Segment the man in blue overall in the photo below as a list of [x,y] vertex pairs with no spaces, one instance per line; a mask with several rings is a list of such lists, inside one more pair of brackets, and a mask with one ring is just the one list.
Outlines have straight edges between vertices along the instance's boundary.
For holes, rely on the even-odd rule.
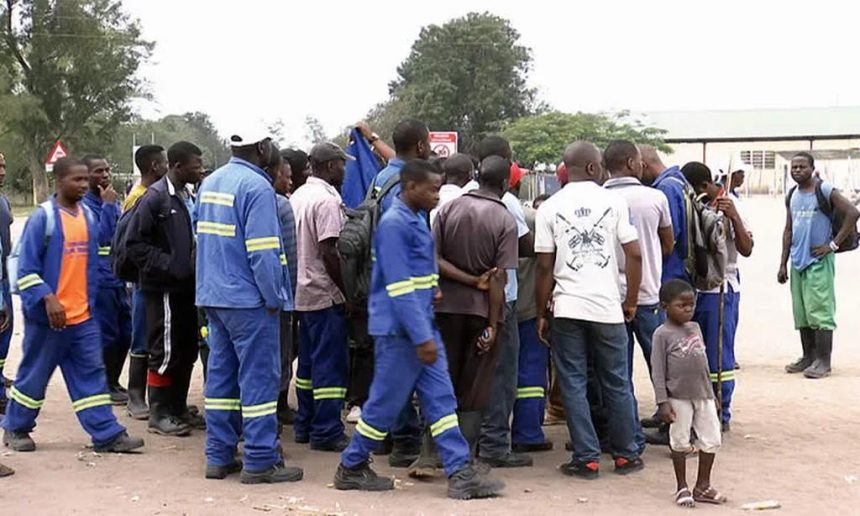
[[[198,241],[196,295],[197,305],[204,308],[209,321],[209,352],[205,399],[206,435],[206,478],[219,479],[241,471],[241,483],[250,484],[296,481],[304,476],[301,469],[284,465],[278,434],[277,408],[281,378],[281,363],[279,338],[280,312],[284,309],[290,287],[282,263],[284,257],[272,178],[265,172],[271,155],[271,140],[263,135],[245,135],[231,137],[233,156],[228,163],[210,175],[202,185],[196,204]],[[244,464],[235,457],[240,435],[244,436]]]
[[87,191],[88,169],[80,160],[62,157],[54,166],[56,195],[34,211],[28,220],[21,238],[17,285],[21,298],[25,321],[23,353],[15,383],[9,392],[10,400],[4,422],[4,444],[17,452],[33,452],[36,446],[29,434],[36,425],[36,419],[43,405],[48,382],[56,367],[60,367],[79,422],[92,439],[94,452],[130,452],[145,445],[142,439],[129,437],[112,412],[102,357],[102,346],[98,324],[93,318],[97,293],[98,230],[92,213],[81,201]]
[[111,170],[106,160],[99,155],[88,155],[81,159],[87,165],[89,173],[89,190],[82,201],[92,212],[98,224],[98,234],[94,235],[98,241],[98,290],[95,315],[102,333],[103,355],[111,401],[118,405],[125,405],[129,399],[127,390],[119,384],[119,379],[131,342],[132,323],[130,302],[124,283],[112,273],[111,244],[120,214],[120,205],[117,200],[117,195],[111,183]]
[[457,499],[483,498],[496,495],[504,484],[475,469],[470,462],[470,450],[459,428],[456,412],[457,404],[447,365],[444,345],[434,323],[433,301],[438,291],[438,270],[436,265],[434,241],[422,213],[428,213],[438,202],[441,177],[429,161],[412,160],[400,170],[402,190],[380,221],[374,240],[375,256],[369,303],[369,330],[375,341],[375,374],[368,399],[349,445],[343,453],[335,478],[335,488],[342,490],[384,491],[394,489],[393,479],[378,477],[369,467],[369,455],[383,440],[411,394],[416,391],[449,480],[448,496]]

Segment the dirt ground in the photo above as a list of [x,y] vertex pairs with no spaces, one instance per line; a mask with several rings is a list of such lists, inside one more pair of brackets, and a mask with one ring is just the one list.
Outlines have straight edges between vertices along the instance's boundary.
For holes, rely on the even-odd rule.
[[[555,468],[565,460],[566,427],[546,427],[548,437],[556,443],[556,451],[536,454],[534,468],[496,471],[508,484],[503,498],[459,503],[445,498],[445,483],[441,479],[428,483],[411,483],[403,470],[391,470],[383,458],[374,465],[380,473],[401,478],[400,489],[382,494],[343,493],[329,487],[339,456],[312,451],[291,441],[291,430],[285,430],[284,446],[289,461],[305,468],[305,478],[301,483],[272,486],[242,486],[235,476],[221,482],[203,479],[203,433],[185,439],[160,437],[145,433],[145,422],[132,421],[117,408],[118,419],[134,434],[146,437],[146,450],[140,455],[96,456],[84,446],[89,442],[74,418],[60,374],[54,375],[34,436],[39,449],[33,454],[3,453],[0,461],[18,470],[15,476],[0,480],[0,513],[5,514],[304,514],[553,514],[570,511],[585,514],[669,514],[679,510],[672,505],[674,482],[667,448],[648,447],[645,472],[627,477],[616,477],[608,466],[599,480],[591,482],[562,476]],[[797,356],[800,344],[792,325],[788,287],[775,282],[784,211],[780,197],[747,199],[746,208],[757,240],[753,256],[742,264],[743,290],[737,352],[741,366],[735,395],[733,429],[716,461],[713,483],[731,499],[726,507],[698,506],[697,513],[718,514],[738,513],[744,503],[774,499],[782,504],[779,514],[856,514],[860,498],[860,352],[856,344],[860,329],[858,279],[860,275],[860,250],[837,259],[838,314],[833,377],[817,382],[785,374],[782,366]],[[653,405],[653,396],[641,358],[637,358],[636,386],[643,414]],[[15,335],[6,374],[13,374],[20,358],[20,334]],[[191,401],[202,406],[201,376],[198,370]]]

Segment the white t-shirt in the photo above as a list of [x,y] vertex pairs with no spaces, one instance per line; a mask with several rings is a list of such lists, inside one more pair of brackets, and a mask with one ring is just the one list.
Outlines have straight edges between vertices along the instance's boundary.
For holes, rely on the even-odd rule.
[[[736,237],[734,226],[728,218],[725,218],[727,255],[726,264],[726,281],[729,287],[735,292],[740,292],[740,283],[739,268],[738,264],[740,255],[737,249],[735,241]],[[730,198],[734,203],[745,229],[748,233],[752,234],[751,228],[745,215],[745,210],[742,202],[739,198],[732,195]],[[719,293],[719,287],[705,292],[708,293]]]
[[453,184],[445,184],[440,188],[439,195],[439,202],[436,208],[430,211],[430,221],[431,227],[439,210],[447,203],[461,196],[466,192],[464,189]]
[[[639,306],[659,304],[659,291],[661,286],[662,264],[662,247],[657,229],[671,227],[672,223],[667,197],[662,191],[644,186],[636,178],[622,177],[607,180],[604,187],[622,196],[628,204],[632,221],[638,235],[642,257],[642,279],[638,299]],[[622,301],[626,296],[625,256],[619,245],[616,250],[620,277],[619,289]]]
[[[528,234],[530,231],[525,219],[524,211],[518,198],[509,192],[505,192],[501,200],[515,220],[517,227],[517,235],[518,239]],[[518,288],[517,269],[507,269],[507,281],[505,289],[505,299],[508,304],[518,299]]]
[[534,250],[538,253],[557,253],[553,273],[556,284],[553,296],[555,317],[575,319],[608,324],[624,323],[624,319],[618,292],[619,277],[616,247],[638,240],[636,228],[631,224],[628,206],[621,196],[592,182],[571,182],[541,205],[537,213]]

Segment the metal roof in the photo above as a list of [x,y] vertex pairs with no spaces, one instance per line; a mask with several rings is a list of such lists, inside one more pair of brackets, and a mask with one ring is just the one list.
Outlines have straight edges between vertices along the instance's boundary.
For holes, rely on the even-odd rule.
[[637,114],[632,114],[632,118],[637,119],[649,126],[657,127],[668,131],[664,138],[670,142],[774,140],[781,139],[793,140],[798,139],[843,137],[848,138],[860,138],[860,106],[843,107],[786,109],[653,112]]

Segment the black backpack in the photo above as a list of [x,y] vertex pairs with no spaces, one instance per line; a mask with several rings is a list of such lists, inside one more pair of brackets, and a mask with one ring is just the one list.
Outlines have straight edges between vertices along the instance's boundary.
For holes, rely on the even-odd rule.
[[[128,254],[127,237],[127,232],[130,222],[135,215],[143,199],[142,196],[137,202],[121,215],[117,223],[116,229],[111,243],[112,271],[117,278],[123,281],[137,283],[140,279],[140,272],[137,266],[130,258]],[[165,193],[162,200],[163,204],[169,205],[169,196]]]
[[[822,187],[823,181],[817,180],[815,186],[815,193],[819,210],[830,219],[832,227],[832,238],[835,239],[839,232],[843,224],[845,217],[845,213],[837,209],[834,209],[830,200],[823,192]],[[855,226],[840,246],[836,253],[840,253],[855,250],[860,246],[860,237]],[[785,199],[786,207],[790,212],[790,203],[793,195],[798,188],[796,184],[789,191]]]
[[690,184],[674,177],[670,177],[666,180],[674,181],[682,186],[685,206],[685,216],[687,224],[687,254],[685,258],[685,269],[691,280],[694,287],[699,290],[711,290],[720,286],[725,281],[728,251],[727,250],[725,220],[722,214],[705,205]]
[[346,290],[345,295],[354,305],[366,305],[369,295],[373,258],[372,237],[381,216],[382,208],[380,202],[400,181],[400,174],[395,174],[379,189],[373,183],[363,202],[356,209],[346,209],[347,219],[337,241],[337,247],[340,257],[342,275]]

